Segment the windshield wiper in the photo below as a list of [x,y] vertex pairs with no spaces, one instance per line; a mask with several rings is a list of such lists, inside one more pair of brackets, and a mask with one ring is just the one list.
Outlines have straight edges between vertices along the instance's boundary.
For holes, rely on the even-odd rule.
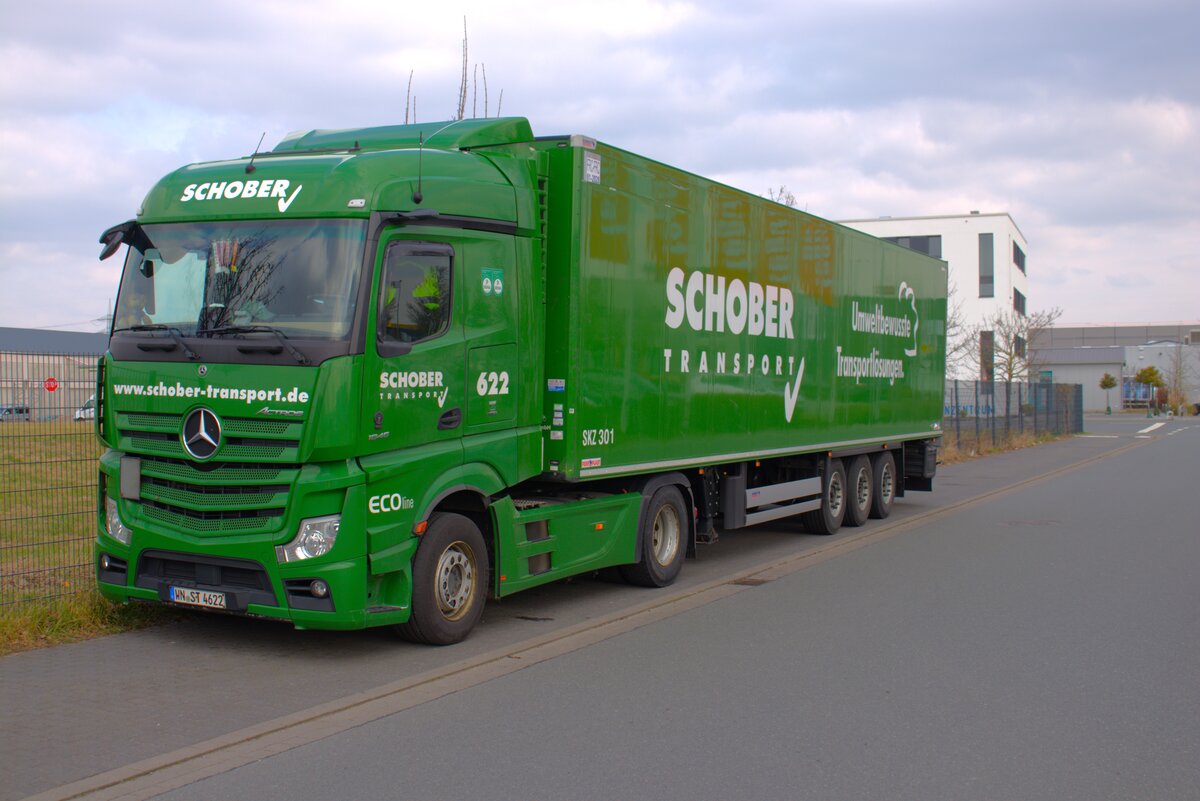
[[230,334],[242,335],[254,333],[272,333],[280,343],[296,360],[299,364],[306,365],[310,364],[311,360],[292,345],[286,336],[279,329],[272,326],[256,324],[257,325],[233,326],[227,326],[197,330],[197,336],[206,334],[210,336]]
[[168,350],[173,350],[176,345],[182,349],[189,360],[196,361],[201,357],[189,347],[183,339],[183,334],[178,328],[162,324],[140,324],[131,326],[113,329],[113,334],[126,331],[139,332],[147,332],[164,331],[170,336],[174,343]]

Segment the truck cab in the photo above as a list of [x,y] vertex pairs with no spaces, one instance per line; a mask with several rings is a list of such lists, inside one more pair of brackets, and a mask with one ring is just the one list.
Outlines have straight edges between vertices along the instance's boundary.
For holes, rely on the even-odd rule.
[[[99,587],[110,599],[161,601],[285,619],[300,627],[347,628],[400,623],[415,638],[435,642],[459,639],[480,611],[475,598],[491,591],[488,547],[479,534],[492,495],[540,471],[539,319],[541,282],[532,158],[514,158],[507,146],[532,140],[527,121],[502,119],[350,131],[317,131],[291,135],[270,153],[182,168],[152,188],[136,218],[104,232],[104,256],[128,245],[107,353],[98,378],[98,432],[109,449],[99,463],[102,497],[96,546]],[[430,528],[452,531],[432,562],[456,587],[429,596],[436,608],[418,628],[413,619],[413,578],[413,565]]]

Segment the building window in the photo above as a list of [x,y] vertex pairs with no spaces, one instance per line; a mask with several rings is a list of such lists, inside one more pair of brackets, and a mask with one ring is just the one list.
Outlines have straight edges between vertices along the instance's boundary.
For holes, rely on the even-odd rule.
[[1014,335],[1013,342],[1013,352],[1016,357],[1023,359],[1026,357],[1026,339],[1020,335]]
[[979,233],[979,298],[994,298],[994,258],[993,233]]
[[995,356],[994,341],[994,332],[990,330],[980,331],[979,338],[980,368],[980,381],[989,382],[993,380]]
[[942,258],[941,235],[925,236],[884,237],[884,240],[925,254],[935,258]]
[[1013,309],[1019,314],[1023,316],[1026,314],[1026,298],[1019,290],[1015,289],[1013,291]]
[[1013,262],[1023,274],[1026,270],[1025,259],[1025,253],[1015,241],[1013,243]]

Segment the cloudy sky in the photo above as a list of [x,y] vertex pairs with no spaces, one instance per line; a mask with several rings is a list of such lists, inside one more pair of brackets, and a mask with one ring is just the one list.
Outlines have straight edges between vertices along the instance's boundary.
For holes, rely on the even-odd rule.
[[[456,106],[464,15],[469,25],[470,63],[486,66],[489,110],[527,116],[538,135],[582,133],[758,194],[786,184],[802,208],[829,219],[1009,211],[1028,240],[1029,309],[1062,308],[1062,323],[1200,320],[1200,5],[1193,0],[967,2],[963,0],[740,0],[559,2],[215,0],[191,3],[0,0],[0,325],[97,330],[116,292],[120,259],[97,262],[99,232],[131,217],[150,186],[167,171],[188,162],[249,154],[265,130],[267,148],[294,130],[402,123],[410,73],[420,121],[452,117]],[[482,85],[475,110],[484,113]]]

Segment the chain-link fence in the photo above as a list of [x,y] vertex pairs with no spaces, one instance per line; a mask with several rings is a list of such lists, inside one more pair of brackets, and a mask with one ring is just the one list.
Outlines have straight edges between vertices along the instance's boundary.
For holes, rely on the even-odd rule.
[[943,431],[947,442],[959,448],[999,447],[1019,435],[1065,434],[1081,433],[1083,429],[1083,386],[1076,384],[970,381],[947,381],[945,391]]
[[48,354],[0,353],[0,609],[23,602],[44,601],[77,592],[92,585],[91,550],[97,501],[97,459],[101,450],[93,429],[97,358],[96,354]]
[[[91,547],[96,509],[96,461],[101,450],[93,431],[97,355],[0,353],[0,607],[64,596],[92,586]],[[946,383],[944,432],[947,442],[959,447],[995,447],[1022,433],[1078,433],[1082,431],[1082,386],[1061,384],[954,381]]]

